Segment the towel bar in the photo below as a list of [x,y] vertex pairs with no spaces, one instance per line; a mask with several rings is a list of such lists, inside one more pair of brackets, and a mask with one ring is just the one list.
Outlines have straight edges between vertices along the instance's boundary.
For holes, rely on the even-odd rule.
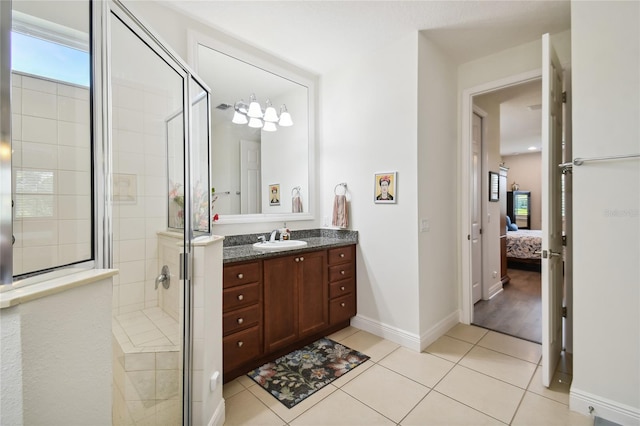
[[[337,195],[346,195],[347,187],[347,183],[345,182],[341,182],[343,183],[338,183],[334,188],[334,194]],[[342,194],[338,194],[338,187],[341,187],[339,186],[343,187],[344,193]]]

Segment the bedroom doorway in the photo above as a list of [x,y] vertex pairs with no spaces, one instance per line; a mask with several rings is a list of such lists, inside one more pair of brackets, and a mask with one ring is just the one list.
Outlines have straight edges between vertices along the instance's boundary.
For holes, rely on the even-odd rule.
[[[482,271],[482,299],[473,298],[473,317],[472,324],[537,343],[542,342],[542,321],[540,258],[541,228],[541,79],[534,78],[473,96],[474,120],[478,108],[484,112],[485,135],[482,147],[481,176],[501,170],[505,182],[501,187],[497,202],[489,202],[488,185],[481,185],[484,212],[481,225],[483,238]],[[473,251],[473,266],[478,259]],[[472,169],[477,162],[473,154]],[[472,293],[477,294],[474,285]]]

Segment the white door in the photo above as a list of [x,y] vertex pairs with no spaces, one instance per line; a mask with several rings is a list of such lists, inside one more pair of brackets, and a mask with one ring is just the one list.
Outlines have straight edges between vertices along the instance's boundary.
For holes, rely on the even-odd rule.
[[473,112],[472,133],[472,177],[473,181],[471,190],[472,194],[471,223],[471,245],[472,267],[471,275],[472,281],[472,301],[474,304],[481,299],[482,291],[482,250],[481,227],[481,211],[482,195],[481,187],[482,177],[481,170],[482,124],[482,117]]
[[240,140],[240,151],[241,175],[240,179],[241,189],[241,214],[253,214],[260,213],[261,205],[261,195],[260,191],[261,185],[261,158],[260,143],[255,141]]
[[542,202],[542,354],[542,380],[544,386],[549,386],[562,351],[562,318],[563,284],[562,232],[561,191],[561,172],[558,166],[562,161],[562,69],[556,54],[551,46],[549,33],[542,36]]

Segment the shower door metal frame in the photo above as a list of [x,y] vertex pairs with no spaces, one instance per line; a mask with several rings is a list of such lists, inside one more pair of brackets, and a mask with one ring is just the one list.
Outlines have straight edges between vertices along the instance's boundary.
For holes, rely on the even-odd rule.
[[12,216],[12,176],[11,153],[11,29],[12,1],[0,1],[0,138],[0,263],[0,285],[11,285],[13,281],[13,245],[12,238],[13,233]]
[[[192,360],[193,337],[192,333],[193,315],[193,293],[192,289],[193,267],[192,244],[194,237],[192,218],[192,202],[193,197],[192,178],[191,128],[192,124],[190,92],[191,78],[202,87],[210,99],[210,89],[189,67],[185,62],[128,9],[118,0],[111,0],[104,20],[105,30],[104,35],[107,47],[106,62],[107,77],[110,72],[111,66],[111,29],[109,21],[111,13],[116,17],[183,78],[183,94],[184,155],[184,184],[185,188],[184,217],[184,229],[183,254],[180,259],[180,278],[183,279],[184,299],[183,356],[183,373],[182,424],[187,426],[192,424]],[[112,94],[110,80],[107,80],[107,95],[104,100],[107,120],[108,120],[106,145],[109,149],[104,162],[107,166],[106,170],[111,170],[111,103]],[[106,234],[104,249],[106,253],[112,244],[111,215],[109,214],[105,219],[104,229]],[[111,182],[105,182],[105,194],[111,194]]]

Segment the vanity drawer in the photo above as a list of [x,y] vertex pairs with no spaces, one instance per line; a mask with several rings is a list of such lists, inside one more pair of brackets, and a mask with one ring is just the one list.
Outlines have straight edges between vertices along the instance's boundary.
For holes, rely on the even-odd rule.
[[329,265],[337,264],[352,261],[354,258],[354,246],[345,246],[343,247],[334,248],[328,250],[328,261]]
[[330,324],[336,324],[347,320],[354,316],[356,312],[356,299],[354,293],[350,293],[349,295],[331,300],[330,301],[329,314]]
[[260,305],[256,304],[255,305],[230,312],[223,315],[223,334],[227,335],[246,328],[257,325],[260,321],[261,317]]
[[344,263],[346,264],[331,266],[329,268],[329,282],[332,282],[345,279],[354,277],[354,270],[355,266],[354,263]]
[[348,294],[353,292],[355,287],[355,280],[352,278],[343,280],[331,283],[329,289],[329,295],[330,299],[334,299]]
[[249,329],[232,334],[223,338],[223,360],[224,370],[228,371],[258,357],[261,353],[260,328],[256,326]]
[[226,312],[257,303],[261,300],[261,287],[260,283],[253,283],[223,290],[223,311]]
[[251,262],[241,264],[224,266],[223,271],[223,288],[227,288],[254,282],[261,281],[261,262]]

